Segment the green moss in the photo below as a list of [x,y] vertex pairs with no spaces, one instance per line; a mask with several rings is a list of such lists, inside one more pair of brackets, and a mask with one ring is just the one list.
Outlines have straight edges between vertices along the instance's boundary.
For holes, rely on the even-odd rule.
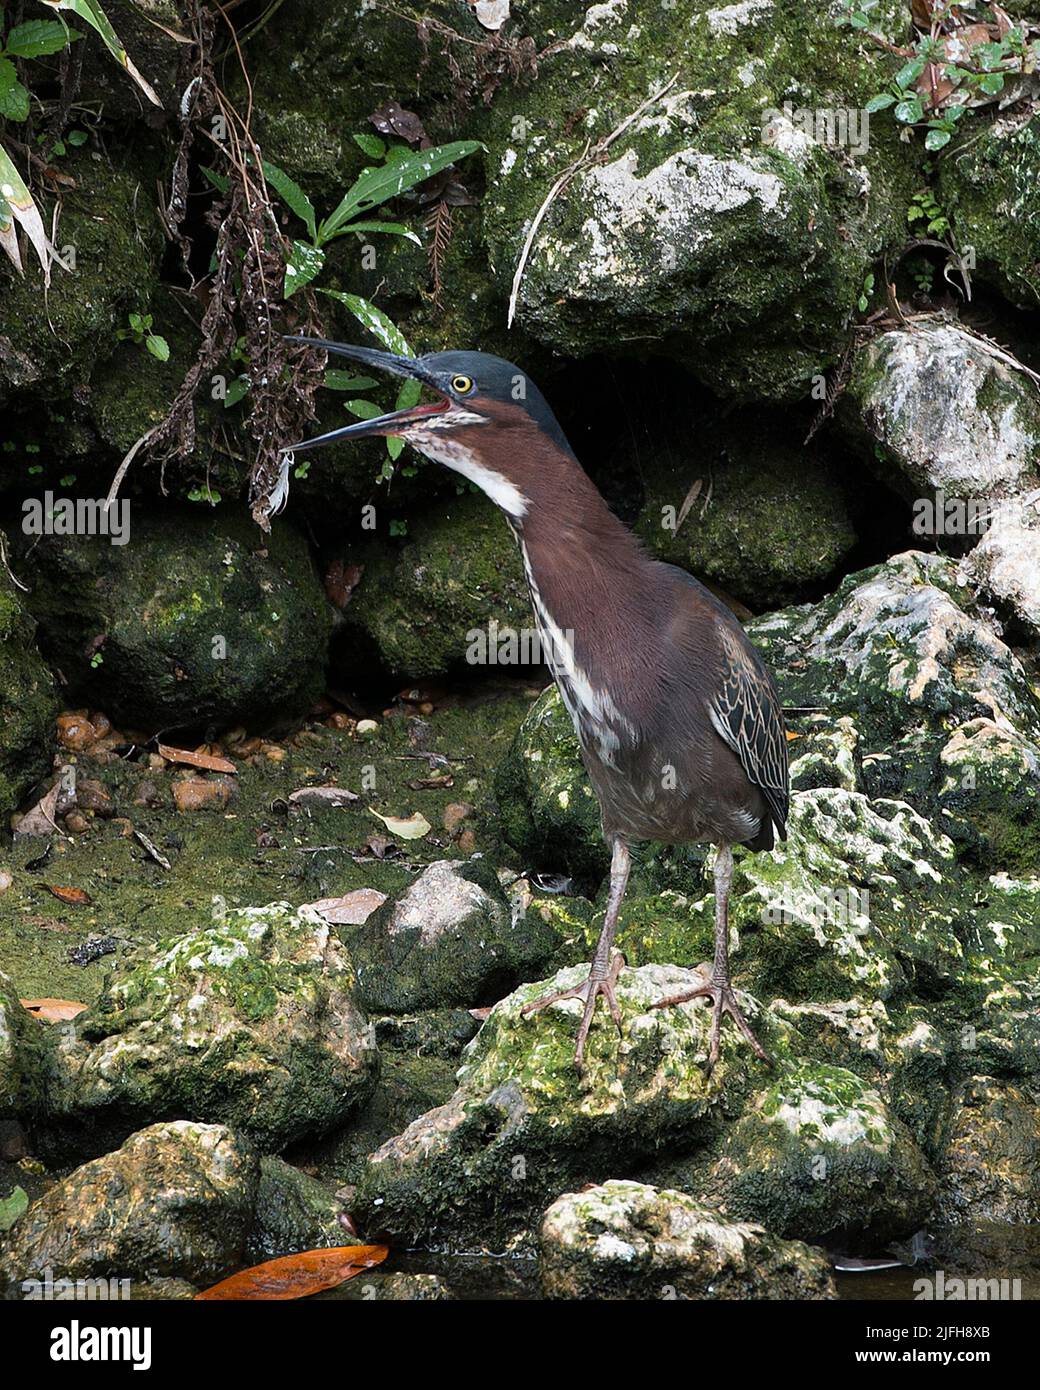
[[[0,740],[0,818],[14,810],[28,790],[47,770],[53,745],[53,721],[58,708],[53,680],[34,647],[35,626],[23,608],[18,594],[7,572],[0,566],[0,723],[3,727],[3,736]],[[0,546],[6,550],[6,537],[0,532]]]

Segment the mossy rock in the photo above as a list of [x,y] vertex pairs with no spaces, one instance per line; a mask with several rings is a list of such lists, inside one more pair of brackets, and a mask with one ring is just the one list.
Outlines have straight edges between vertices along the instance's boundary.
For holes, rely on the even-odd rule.
[[70,391],[84,391],[94,363],[115,341],[115,332],[126,325],[127,313],[141,311],[149,304],[157,279],[163,239],[154,204],[154,170],[149,174],[147,187],[134,159],[121,160],[118,153],[95,159],[86,146],[67,155],[61,169],[76,181],[76,188],[63,191],[60,246],[74,248],[75,270],[55,269],[45,298],[40,268],[30,256],[22,278],[4,258],[0,264],[0,290],[4,303],[3,333],[0,337],[0,401],[4,401],[10,388],[41,388],[47,397],[54,396],[57,382]]
[[118,963],[98,1001],[75,1019],[61,1039],[59,1060],[47,1096],[46,1134],[60,1132],[63,1149],[96,1150],[143,1120],[186,1115],[201,1121],[227,1123],[269,1152],[307,1135],[325,1132],[358,1108],[370,1094],[379,1065],[372,1029],[353,1002],[354,975],[348,957],[323,920],[307,908],[295,913],[284,902],[263,908],[227,910],[217,901],[213,920],[153,948],[143,948]]
[[706,1186],[732,1217],[760,1221],[775,1235],[870,1251],[890,1240],[911,1235],[928,1221],[938,1190],[935,1176],[904,1125],[890,1113],[881,1096],[852,1071],[819,1063],[793,1063],[759,1098],[734,1128]]
[[559,940],[552,928],[538,913],[514,914],[492,867],[478,860],[467,863],[447,860],[429,865],[405,890],[379,907],[360,928],[339,928],[358,973],[358,998],[367,1011],[404,1013],[453,1006],[478,1006],[494,1003],[522,980],[545,969]]
[[989,868],[1013,874],[1040,872],[1040,747],[990,720],[977,718],[956,729],[941,750],[940,761],[945,777],[938,795],[947,832]]
[[686,1194],[616,1179],[579,1193],[564,1193],[546,1212],[539,1231],[539,1275],[543,1289],[549,1298],[580,1299],[721,1299],[824,1300],[837,1298],[829,1262],[823,1253],[796,1241],[782,1241],[757,1225],[734,1222]]
[[942,1213],[947,1222],[990,1220],[1021,1226],[1040,1220],[1040,1113],[1034,1096],[1024,1089],[984,1077],[974,1077],[961,1088],[953,1101],[937,1167],[943,1187]]
[[1024,122],[1002,118],[992,123],[940,165],[939,196],[952,214],[960,245],[973,247],[979,276],[993,284],[1016,305],[1035,309],[1040,301],[1040,230],[1038,226],[1040,175],[1040,117],[1035,116]]
[[[4,731],[0,746],[0,817],[13,811],[29,788],[45,774],[49,766],[54,737],[54,718],[58,710],[57,694],[51,675],[35,648],[35,625],[25,609],[21,598],[5,568],[0,567],[0,721]],[[0,531],[0,547],[7,551],[7,539]]]
[[493,624],[501,631],[532,626],[526,584],[520,559],[502,515],[484,498],[468,493],[435,505],[409,524],[409,537],[399,549],[373,545],[359,548],[353,557],[365,565],[365,573],[345,613],[347,622],[374,645],[384,666],[396,674],[418,678],[473,664],[471,658],[489,650]]
[[[712,431],[706,451],[698,440],[696,450],[666,448],[640,462],[647,493],[636,530],[656,556],[688,570],[707,583],[715,583],[755,609],[770,608],[803,596],[834,573],[858,540],[847,496],[838,478],[823,461],[770,439],[761,420]],[[677,524],[687,496],[699,479],[702,487],[682,525]]]
[[258,1182],[259,1166],[254,1148],[223,1126],[180,1121],[150,1126],[131,1136],[119,1149],[74,1170],[37,1201],[9,1235],[0,1254],[0,1279],[15,1285],[26,1279],[179,1279],[206,1284],[227,1275],[242,1262]]
[[129,544],[112,544],[107,536],[48,536],[33,548],[24,568],[32,585],[31,610],[41,628],[41,643],[66,678],[70,693],[134,727],[167,728],[251,721],[260,724],[307,711],[322,688],[330,625],[329,609],[303,538],[282,522],[265,538],[241,512],[215,509],[175,515],[141,514],[129,503]]
[[[724,1031],[722,1058],[709,1080],[704,1073],[711,1013],[696,1001],[666,1010],[652,1010],[652,1002],[687,987],[700,978],[675,967],[651,966],[622,971],[616,990],[622,1016],[621,1037],[604,1012],[593,1023],[581,1076],[574,1066],[575,1034],[582,1007],[579,1001],[566,1001],[525,1019],[521,1009],[542,993],[576,985],[588,974],[587,965],[561,970],[551,981],[525,986],[495,1006],[467,1053],[452,1100],[420,1117],[372,1154],[353,1209],[360,1226],[371,1234],[381,1231],[456,1243],[475,1239],[491,1247],[514,1236],[562,1190],[630,1168],[665,1146],[704,1143],[718,1131],[720,1108],[736,1105],[756,1060],[734,1030]],[[767,1045],[783,1030],[771,1030]]]
[[245,1259],[252,1264],[308,1250],[344,1245],[353,1243],[340,1218],[344,1211],[343,1205],[329,1188],[315,1178],[277,1157],[268,1155],[261,1158],[252,1225],[246,1246]]
[[0,1120],[33,1117],[41,1102],[48,1063],[48,1045],[50,1041],[42,1025],[22,1005],[12,980],[0,970]]

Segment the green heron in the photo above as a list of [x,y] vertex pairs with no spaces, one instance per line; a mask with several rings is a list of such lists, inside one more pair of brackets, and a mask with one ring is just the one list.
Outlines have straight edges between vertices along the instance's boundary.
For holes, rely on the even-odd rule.
[[521,369],[495,356],[465,351],[434,353],[416,359],[315,338],[292,339],[420,383],[435,392],[437,400],[352,424],[293,446],[293,453],[340,440],[377,436],[401,436],[423,454],[472,481],[502,510],[521,550],[543,650],[576,730],[612,857],[604,924],[586,980],[575,988],[548,994],[525,1006],[526,1015],[568,998],[584,1003],[574,1059],[580,1070],[598,996],[602,995],[620,1031],[621,1017],[614,989],[623,959],[612,946],[629,872],[632,841],[716,844],[714,961],[705,983],[656,1002],[662,1008],[705,996],[714,1002],[707,1069],[718,1060],[723,1015],[729,1015],[761,1060],[769,1060],[742,1013],[731,984],[728,957],[728,905],[735,844],[766,851],[785,830],[789,790],[785,725],[773,679],[732,613],[691,575],[651,558],[611,510],[581,467],[543,396]]

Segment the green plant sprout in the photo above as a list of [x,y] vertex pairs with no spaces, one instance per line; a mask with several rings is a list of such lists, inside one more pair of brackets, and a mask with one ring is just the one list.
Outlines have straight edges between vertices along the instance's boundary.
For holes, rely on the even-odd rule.
[[167,340],[162,336],[152,332],[153,318],[151,314],[128,313],[129,328],[117,330],[116,337],[120,340],[129,340],[138,345],[143,345],[149,353],[161,362],[169,361],[170,350]]

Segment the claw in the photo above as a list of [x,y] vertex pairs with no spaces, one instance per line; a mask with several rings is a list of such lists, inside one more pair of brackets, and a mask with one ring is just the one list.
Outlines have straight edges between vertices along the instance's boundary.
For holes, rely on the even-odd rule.
[[597,975],[591,970],[586,980],[580,985],[541,996],[522,1007],[521,1014],[525,1017],[564,1000],[577,999],[582,1000],[585,1006],[577,1037],[575,1053],[575,1064],[578,1071],[582,1071],[586,1043],[593,1019],[598,998],[601,994],[605,999],[611,1016],[621,1036],[622,1030],[622,1016],[614,988],[625,959],[615,951],[606,975]]
[[712,999],[714,1004],[706,1072],[709,1077],[719,1059],[722,1019],[726,1013],[731,1017],[760,1060],[771,1066],[771,1060],[747,1022],[737,1002],[735,993],[728,980],[722,983],[710,981],[697,988],[656,1001],[649,1007],[656,1008],[671,1007],[696,998],[707,997]]

